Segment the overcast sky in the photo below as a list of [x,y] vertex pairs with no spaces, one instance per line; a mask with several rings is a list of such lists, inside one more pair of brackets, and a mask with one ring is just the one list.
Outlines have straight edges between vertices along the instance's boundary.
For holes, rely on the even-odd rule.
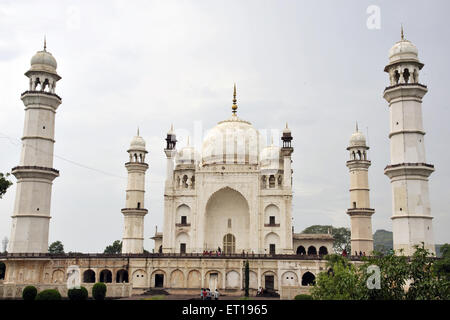
[[[66,251],[102,252],[106,246],[122,236],[127,172],[123,164],[129,159],[126,151],[138,125],[149,149],[145,206],[150,210],[145,219],[145,249],[152,251],[155,225],[162,231],[165,170],[164,139],[171,123],[176,127],[181,147],[185,145],[187,135],[191,135],[198,148],[203,137],[193,132],[196,125],[205,131],[230,116],[233,82],[237,83],[238,115],[262,130],[282,129],[288,120],[293,133],[294,206],[293,214],[296,233],[313,224],[350,225],[346,210],[350,206],[347,145],[357,119],[361,131],[368,135],[372,165],[369,172],[371,206],[377,211],[372,218],[373,229],[391,229],[391,185],[383,170],[389,162],[389,109],[381,94],[388,83],[388,75],[382,71],[388,60],[388,50],[400,37],[400,23],[404,25],[406,37],[418,47],[420,60],[425,64],[420,80],[430,88],[422,103],[427,161],[437,168],[430,178],[430,197],[436,243],[449,242],[450,173],[449,126],[450,75],[448,14],[450,7],[449,1],[290,1],[284,0],[258,1],[208,0],[176,1],[8,1],[0,0],[0,172],[5,172],[19,164],[25,110],[19,94],[28,89],[28,80],[24,75],[35,52],[42,49],[44,33],[47,37],[47,49],[58,61],[58,72],[62,77],[55,90],[63,102],[56,115],[55,155],[54,166],[60,173],[53,186],[49,241],[62,240]],[[0,202],[0,238],[9,237],[15,194],[15,183]],[[372,24],[367,10],[373,4],[380,9],[379,28]]]

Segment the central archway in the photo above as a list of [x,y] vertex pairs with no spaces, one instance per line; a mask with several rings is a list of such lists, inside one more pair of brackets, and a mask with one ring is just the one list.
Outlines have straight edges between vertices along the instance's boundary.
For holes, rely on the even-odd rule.
[[249,239],[249,207],[247,201],[241,193],[228,187],[226,187],[212,194],[207,203],[205,214],[204,245],[206,250],[215,250],[219,247],[223,248],[224,235],[231,234],[235,237],[235,251],[238,252],[248,249]]

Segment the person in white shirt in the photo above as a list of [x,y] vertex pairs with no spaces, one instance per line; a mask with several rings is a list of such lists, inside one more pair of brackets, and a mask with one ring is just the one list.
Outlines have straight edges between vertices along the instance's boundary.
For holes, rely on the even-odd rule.
[[219,292],[216,287],[214,294],[215,301],[216,300],[220,299],[219,298]]

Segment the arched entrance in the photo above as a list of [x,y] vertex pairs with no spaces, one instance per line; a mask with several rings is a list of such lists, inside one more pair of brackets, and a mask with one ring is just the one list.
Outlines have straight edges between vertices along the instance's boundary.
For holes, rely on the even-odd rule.
[[113,282],[112,281],[112,272],[109,270],[105,269],[100,272],[100,282],[109,283]]
[[95,283],[96,276],[94,271],[90,269],[87,269],[83,274],[83,282],[86,283]]
[[317,251],[315,247],[314,246],[310,246],[308,249],[308,255],[317,255]]
[[325,246],[321,246],[319,249],[319,255],[327,255],[328,253],[328,251],[326,247]]
[[121,269],[122,270],[118,270],[116,274],[116,283],[124,283],[122,282],[128,283],[128,271]]
[[224,254],[231,254],[235,253],[235,244],[236,240],[234,235],[230,234],[226,234],[223,239],[223,248]]
[[306,251],[304,247],[300,245],[300,246],[297,247],[296,254],[299,255],[306,255]]
[[205,250],[210,250],[215,251],[224,244],[224,235],[231,234],[235,236],[235,252],[239,252],[248,249],[249,239],[249,207],[247,201],[241,193],[228,187],[225,187],[212,194],[208,201],[206,206],[204,230],[204,238]]
[[5,279],[6,269],[6,265],[2,262],[0,262],[0,280],[4,280]]
[[315,285],[315,275],[308,271],[302,277],[302,286],[306,286]]

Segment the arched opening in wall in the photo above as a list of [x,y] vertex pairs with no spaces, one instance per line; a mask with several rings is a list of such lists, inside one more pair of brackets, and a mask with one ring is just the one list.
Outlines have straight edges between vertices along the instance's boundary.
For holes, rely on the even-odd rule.
[[226,234],[223,239],[223,243],[224,253],[227,254],[231,254],[235,253],[236,247],[236,240],[234,235],[230,234]]
[[107,283],[111,283],[112,281],[112,272],[109,270],[105,269],[100,272],[100,282]]
[[317,251],[315,247],[314,246],[310,246],[308,249],[307,254],[310,255],[317,255]]
[[139,201],[137,204],[137,208],[140,209],[141,205],[141,203]]
[[118,270],[116,274],[116,283],[128,283],[129,279],[128,278],[128,271],[123,269],[119,270]]
[[189,242],[189,235],[183,231],[176,236],[176,242],[178,249],[179,247],[179,252],[177,253],[183,253],[183,254],[187,252],[187,246]]
[[40,79],[38,78],[36,78],[34,85],[35,88],[33,89],[36,91],[40,91],[41,85]]
[[299,255],[306,255],[306,251],[304,247],[300,245],[300,246],[297,247],[296,254]]
[[267,206],[264,211],[264,224],[269,224],[266,226],[275,226],[276,223],[280,221],[280,216],[279,212],[280,212],[279,208],[275,205],[273,204],[271,204]]
[[302,277],[302,286],[306,286],[315,285],[315,275],[308,271]]
[[359,149],[357,152],[357,160],[362,160],[361,153],[361,152]]
[[142,164],[143,160],[143,155],[141,154],[139,154],[139,160]]
[[170,276],[170,287],[173,288],[183,288],[184,286],[184,275],[182,271],[178,269],[172,272]]
[[181,223],[182,225],[186,225],[188,222],[190,215],[190,211],[191,211],[190,207],[185,204],[181,204],[183,205],[178,206],[176,210],[176,219],[177,223]]
[[186,188],[188,187],[187,181],[188,179],[187,175],[184,175],[183,178],[183,187]]
[[[204,250],[210,250],[214,251],[219,247],[223,248],[224,242],[224,236],[231,233],[234,237],[234,251],[239,252],[243,250],[248,250],[249,246],[249,240],[250,218],[249,207],[247,201],[242,194],[235,190],[228,187],[225,187],[212,194],[209,199],[206,205],[204,229],[202,231],[204,234]],[[228,219],[232,220],[232,233],[228,226]]]
[[406,68],[403,73],[403,77],[405,81],[405,83],[408,83],[409,82],[410,74],[409,69]]
[[164,286],[164,274],[155,274],[155,288],[163,288]]
[[95,279],[96,279],[94,270],[88,269],[83,274],[83,282],[86,283],[95,283]]
[[354,151],[351,153],[351,160],[356,160],[356,155]]
[[363,151],[363,160],[367,160],[367,158],[366,151]]
[[265,250],[265,253],[268,253],[272,255],[276,254],[276,249],[280,244],[279,238],[278,234],[274,232],[269,232],[265,237],[265,242],[264,246]]
[[6,269],[6,265],[2,262],[0,262],[0,280],[4,280],[5,279]]
[[275,186],[275,177],[274,175],[270,175],[269,180],[269,188],[274,188]]
[[162,251],[162,245],[160,245],[158,249],[158,253],[160,253],[161,255]]
[[356,202],[353,202],[353,209],[356,209]]
[[400,72],[399,74],[398,70],[395,70],[394,74],[394,78],[395,84],[398,84],[400,79]]
[[325,246],[321,246],[319,249],[319,255],[327,255],[328,253],[328,251],[326,247]]
[[138,160],[137,154],[134,154],[134,161],[137,162]]

